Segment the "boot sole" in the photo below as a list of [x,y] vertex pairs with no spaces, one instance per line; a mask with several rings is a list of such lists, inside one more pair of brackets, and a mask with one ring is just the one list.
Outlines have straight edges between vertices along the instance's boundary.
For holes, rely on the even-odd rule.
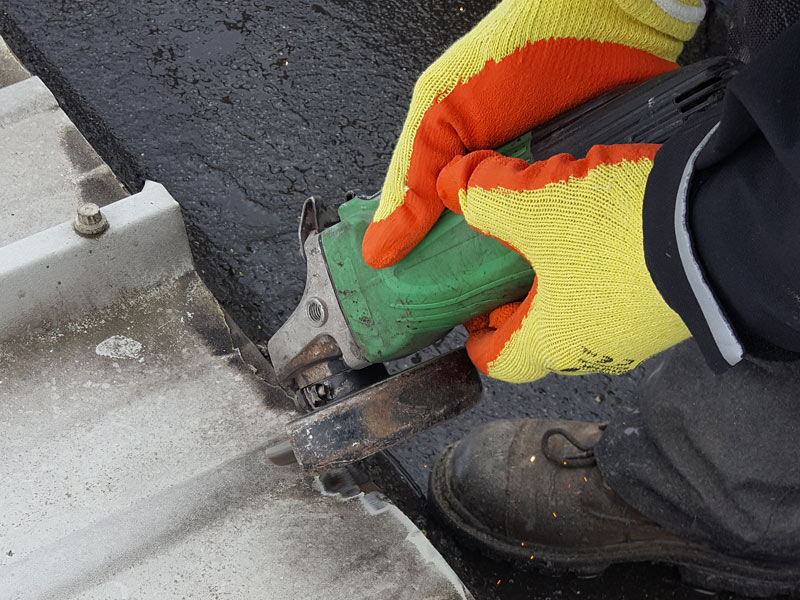
[[523,569],[535,569],[547,575],[562,575],[568,573],[586,577],[601,575],[611,564],[641,562],[664,564],[677,567],[683,581],[692,586],[712,591],[726,591],[748,596],[763,597],[800,592],[800,569],[777,569],[717,553],[692,543],[670,541],[632,542],[594,548],[570,549],[527,543],[522,547],[520,541],[497,535],[481,525],[456,499],[449,484],[451,457],[455,446],[450,445],[434,466],[429,481],[429,504],[435,516],[452,530],[461,541],[490,557],[512,562]]

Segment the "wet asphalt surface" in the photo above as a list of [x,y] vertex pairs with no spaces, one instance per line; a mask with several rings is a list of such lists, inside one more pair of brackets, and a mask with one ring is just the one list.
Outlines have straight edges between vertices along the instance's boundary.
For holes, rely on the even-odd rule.
[[[162,182],[182,206],[198,270],[219,300],[252,339],[263,344],[294,308],[304,286],[304,267],[297,251],[296,230],[301,203],[311,194],[337,204],[349,190],[371,193],[380,187],[417,75],[454,40],[468,30],[495,2],[483,0],[404,1],[324,0],[285,3],[242,0],[39,1],[3,0],[0,4],[1,33],[32,71],[42,77],[84,134],[132,191],[139,191],[145,178]],[[443,446],[482,422],[512,416],[598,420],[621,418],[635,408],[634,391],[642,370],[626,377],[548,378],[535,384],[516,386],[487,381],[484,401],[473,411],[394,450],[394,455],[419,491],[425,489],[428,470]],[[387,483],[430,534],[478,598],[697,598],[699,593],[681,585],[672,569],[649,566],[618,566],[597,579],[553,578],[523,572],[483,559],[454,543],[432,523],[424,524],[424,512],[411,493]],[[464,339],[457,331],[444,348]]]

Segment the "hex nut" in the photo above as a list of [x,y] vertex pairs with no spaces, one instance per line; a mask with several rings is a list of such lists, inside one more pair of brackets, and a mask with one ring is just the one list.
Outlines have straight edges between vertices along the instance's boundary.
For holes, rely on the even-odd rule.
[[327,320],[327,308],[324,302],[320,299],[316,297],[312,297],[307,301],[306,308],[307,316],[311,325],[314,327],[321,327]]
[[92,203],[83,203],[78,206],[76,217],[73,226],[76,232],[84,236],[95,236],[100,234],[107,230],[109,226],[108,222],[96,204]]

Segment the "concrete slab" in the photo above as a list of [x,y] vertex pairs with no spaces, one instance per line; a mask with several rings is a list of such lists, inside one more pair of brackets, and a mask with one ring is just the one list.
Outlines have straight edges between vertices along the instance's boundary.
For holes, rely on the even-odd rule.
[[73,215],[78,202],[93,202],[102,206],[126,196],[127,192],[57,104],[56,100],[38,77],[29,77],[5,87],[0,87],[0,194],[2,205],[0,215],[6,223],[0,231],[0,246],[13,242],[67,220]]
[[[193,270],[193,263],[179,207],[162,185],[148,181],[141,192],[105,207],[102,211],[109,223],[109,229],[105,234],[92,238],[81,237],[73,229],[71,220],[0,248],[0,339],[30,327],[41,327],[44,322],[58,322],[112,303],[125,296],[178,277]],[[13,221],[0,221],[0,235],[13,228]]]
[[[69,121],[39,80],[14,71],[0,46],[0,69],[10,69],[0,84],[0,479],[0,599],[213,598],[425,598],[445,600],[472,597],[452,570],[412,522],[373,488],[352,487],[347,498],[326,492],[321,483],[293,467],[276,467],[266,459],[264,448],[285,438],[285,425],[294,414],[292,402],[276,383],[270,364],[227,318],[194,269],[179,207],[162,186],[149,182],[141,192],[120,200],[125,191]],[[77,235],[71,227],[76,205],[89,199],[101,205],[111,227],[91,240]]]
[[8,47],[4,40],[0,39],[0,88],[8,86],[23,80],[29,78],[30,74]]
[[269,364],[242,358],[257,355],[236,342],[219,307],[195,272],[72,321],[49,326],[35,334],[0,341],[0,480],[4,481],[0,522],[0,598],[132,598],[143,597],[294,598],[324,596],[330,598],[464,598],[469,594],[419,530],[396,509],[362,493],[347,502],[322,494],[318,483],[293,467],[275,467],[264,458],[264,446],[281,438],[290,413],[289,400],[273,385]]

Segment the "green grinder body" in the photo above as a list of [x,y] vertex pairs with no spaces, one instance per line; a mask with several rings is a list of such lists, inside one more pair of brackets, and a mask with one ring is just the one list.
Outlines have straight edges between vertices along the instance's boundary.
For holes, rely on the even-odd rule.
[[340,304],[354,337],[370,363],[383,362],[408,355],[437,341],[455,326],[504,304],[524,297],[533,284],[534,273],[526,260],[500,243],[471,229],[459,215],[446,211],[423,241],[395,266],[375,270],[364,263],[361,252],[363,236],[377,207],[378,199],[355,198],[339,207],[340,222],[322,232],[322,245],[330,275]]

